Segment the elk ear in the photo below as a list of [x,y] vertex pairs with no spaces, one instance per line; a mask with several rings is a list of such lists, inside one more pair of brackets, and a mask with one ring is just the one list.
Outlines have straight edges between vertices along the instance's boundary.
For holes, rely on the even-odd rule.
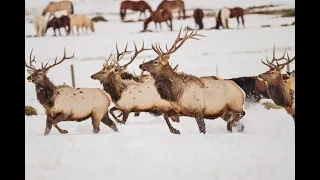
[[28,75],[32,75],[34,71],[30,69],[27,69],[27,72],[30,74]]

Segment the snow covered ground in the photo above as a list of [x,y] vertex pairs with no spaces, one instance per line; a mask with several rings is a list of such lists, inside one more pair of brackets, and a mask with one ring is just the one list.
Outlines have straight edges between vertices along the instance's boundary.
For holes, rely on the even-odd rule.
[[[61,135],[53,128],[49,136],[44,136],[45,118],[43,107],[37,102],[34,85],[25,80],[26,105],[34,106],[40,115],[25,118],[26,124],[25,130],[26,138],[26,179],[34,180],[73,179],[81,180],[94,179],[155,179],[205,179],[224,180],[228,179],[247,180],[293,180],[295,176],[295,130],[292,118],[283,109],[275,110],[265,110],[262,105],[252,106],[246,109],[246,116],[241,120],[245,125],[245,131],[241,133],[226,133],[226,123],[222,120],[206,120],[207,134],[203,135],[199,133],[195,119],[182,117],[180,123],[171,123],[174,127],[180,130],[181,135],[174,135],[170,133],[165,122],[162,117],[154,117],[143,113],[138,117],[130,116],[126,125],[117,124],[119,132],[115,133],[109,128],[101,124],[101,130],[99,134],[93,135],[90,119],[81,123],[69,122],[60,124],[61,128],[69,130],[69,134]],[[55,84],[65,83],[71,85],[70,65],[74,64],[76,83],[76,87],[97,87],[102,88],[98,81],[91,80],[90,76],[102,68],[103,60],[114,49],[116,40],[121,49],[129,41],[129,47],[133,49],[132,40],[136,42],[139,47],[143,38],[145,46],[149,46],[154,42],[160,42],[164,47],[165,43],[171,44],[179,31],[180,26],[187,26],[194,27],[194,19],[174,20],[174,32],[170,32],[163,23],[163,32],[139,33],[142,28],[142,22],[132,23],[121,23],[118,16],[120,0],[73,0],[76,13],[83,13],[94,14],[101,11],[109,22],[100,22],[95,24],[96,32],[87,35],[52,37],[53,33],[50,29],[46,37],[32,38],[26,38],[25,56],[27,61],[32,48],[37,61],[37,67],[43,62],[49,61],[53,64],[56,54],[60,57],[63,53],[63,47],[67,46],[67,54],[75,53],[76,58],[66,61],[49,71],[48,76]],[[286,47],[292,57],[295,53],[295,26],[281,27],[281,24],[290,24],[295,21],[294,17],[284,18],[268,15],[246,15],[246,29],[198,31],[204,35],[199,41],[189,39],[171,58],[172,65],[179,64],[179,70],[199,76],[210,75],[216,75],[216,67],[218,66],[220,76],[224,78],[257,75],[267,70],[266,66],[261,63],[261,58],[272,57],[272,48],[275,43],[277,56],[281,56]],[[240,6],[244,7],[261,5],[278,4],[294,7],[295,2],[291,0],[243,0],[239,2],[235,0],[217,0],[213,1],[201,0],[185,0],[187,9],[198,7],[214,9],[225,6]],[[140,73],[138,66],[144,59],[148,60],[157,56],[153,51],[145,51],[127,68],[131,72]],[[26,0],[26,11],[40,13],[49,0]],[[35,30],[33,24],[29,23],[30,16],[26,14],[25,35],[35,35]],[[215,18],[204,18],[205,27],[215,26]],[[160,0],[150,0],[150,4],[155,8]],[[236,28],[236,19],[230,19],[230,26]],[[271,25],[271,28],[261,28],[261,25]],[[134,14],[127,17],[138,18],[138,14]],[[150,24],[149,29],[155,30],[154,24]],[[295,64],[291,63],[290,68],[295,70]],[[25,70],[25,79],[29,76]]]

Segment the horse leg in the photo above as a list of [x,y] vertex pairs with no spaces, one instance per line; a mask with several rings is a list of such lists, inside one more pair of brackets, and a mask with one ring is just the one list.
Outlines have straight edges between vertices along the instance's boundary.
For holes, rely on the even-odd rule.
[[77,34],[80,35],[79,32],[79,26],[77,26]]
[[227,29],[229,29],[228,20],[229,19],[225,19],[225,25]]
[[59,33],[59,36],[61,36],[61,32],[59,27],[58,29]]
[[162,24],[161,26],[162,22],[159,22],[160,30],[161,32],[162,30]]
[[178,20],[181,19],[181,10],[179,8],[178,15]]
[[238,25],[237,24],[237,29],[239,29],[240,21],[239,22],[239,17],[236,17]]
[[140,11],[138,22],[139,21],[141,20],[142,11]]
[[245,27],[244,16],[241,16],[241,19],[242,23],[244,29]]
[[56,35],[56,28],[53,28],[54,34],[55,37]]
[[157,22],[154,22],[156,31],[157,31]]

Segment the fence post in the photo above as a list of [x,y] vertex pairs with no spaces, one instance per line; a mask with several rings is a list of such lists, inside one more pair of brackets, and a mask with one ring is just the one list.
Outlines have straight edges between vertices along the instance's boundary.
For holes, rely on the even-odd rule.
[[75,82],[74,71],[74,67],[72,63],[70,67],[71,67],[72,84],[72,86],[75,87]]
[[291,63],[287,64],[287,72],[290,72],[290,64]]
[[219,71],[218,64],[216,64],[216,76],[219,76]]

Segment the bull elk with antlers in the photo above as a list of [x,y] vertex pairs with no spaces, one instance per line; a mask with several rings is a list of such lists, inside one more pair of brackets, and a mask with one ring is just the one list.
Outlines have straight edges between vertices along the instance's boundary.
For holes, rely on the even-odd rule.
[[35,62],[35,55],[32,60],[32,52],[31,50],[29,65],[25,61],[25,66],[28,68],[27,71],[30,75],[27,80],[34,83],[36,88],[37,99],[45,109],[47,117],[44,135],[48,135],[53,125],[61,134],[65,134],[69,132],[58,127],[57,123],[64,121],[76,121],[80,122],[92,117],[93,133],[97,134],[100,130],[100,121],[111,128],[113,131],[117,132],[118,130],[114,122],[108,117],[108,111],[111,101],[109,94],[101,89],[95,88],[84,88],[60,87],[54,85],[47,76],[47,73],[49,69],[63,62],[64,60],[74,58],[74,53],[71,57],[66,57],[66,50],[64,47],[64,56],[57,63],[57,56],[54,63],[54,64],[47,66],[48,64],[38,69],[31,63]]
[[[110,94],[112,100],[116,107],[111,108],[110,111],[111,115],[120,123],[125,124],[127,120],[128,116],[130,112],[148,112],[159,111],[163,113],[170,112],[172,108],[169,102],[165,100],[161,99],[156,89],[153,85],[153,81],[148,81],[144,83],[137,82],[132,80],[125,80],[120,77],[118,71],[126,66],[132,62],[137,56],[137,55],[145,50],[151,50],[149,49],[145,49],[143,44],[141,49],[137,50],[136,44],[134,42],[135,52],[130,61],[126,64],[121,66],[119,62],[127,52],[127,44],[123,52],[119,53],[117,45],[116,46],[116,60],[112,59],[113,62],[109,63],[112,56],[112,52],[103,67],[100,71],[92,75],[91,78],[95,80],[99,80],[103,84],[104,90]],[[168,117],[164,117],[171,132],[175,134],[179,134],[179,131],[173,128],[169,121]],[[121,122],[113,113],[113,111],[118,110],[122,111],[123,117]]]
[[237,123],[245,114],[244,108],[245,94],[243,90],[234,82],[230,80],[214,80],[211,78],[201,78],[191,75],[183,73],[176,73],[169,65],[169,56],[182,46],[187,39],[197,39],[196,36],[204,36],[196,33],[198,31],[192,31],[188,36],[188,30],[183,38],[180,38],[181,28],[178,36],[170,49],[166,46],[167,51],[163,52],[159,45],[157,46],[152,45],[152,49],[158,54],[157,58],[149,61],[140,65],[140,69],[149,72],[155,80],[154,86],[155,86],[162,99],[169,101],[174,110],[173,112],[178,112],[180,115],[192,117],[196,118],[200,133],[206,133],[204,118],[213,119],[221,117],[228,122],[227,129],[230,133],[233,126],[238,124],[238,131],[243,131],[244,127],[242,123]]
[[[284,79],[284,77],[281,73],[284,67],[295,60],[295,56],[292,58],[290,58],[288,53],[287,52],[287,57],[285,57],[286,53],[286,49],[282,57],[278,58],[275,58],[275,47],[274,45],[273,52],[273,57],[271,61],[271,63],[266,57],[266,62],[262,61],[263,64],[269,67],[269,70],[259,75],[259,77],[266,81],[267,83],[267,90],[269,97],[273,100],[276,105],[281,106],[292,116],[295,121],[295,82],[294,73],[291,75],[289,75],[289,78]],[[281,63],[278,62],[282,60],[284,60],[287,62]]]

